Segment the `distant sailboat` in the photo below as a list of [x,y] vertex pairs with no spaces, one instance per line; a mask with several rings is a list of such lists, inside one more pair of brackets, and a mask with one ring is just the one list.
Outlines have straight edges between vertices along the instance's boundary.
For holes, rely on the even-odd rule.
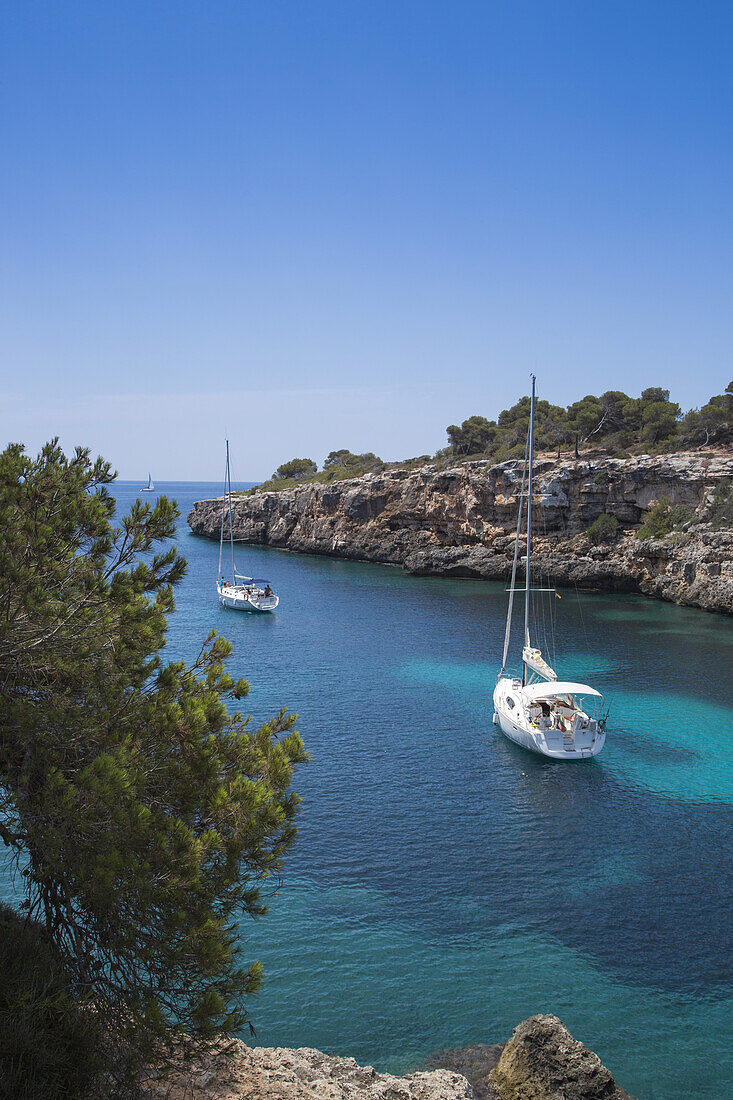
[[[232,514],[229,445],[227,439],[226,448],[226,493],[223,499],[220,538],[219,568],[217,586],[218,598],[221,606],[249,612],[270,612],[275,610],[279,603],[279,598],[266,580],[243,576],[237,573],[235,568]],[[222,564],[225,518],[228,512],[229,522],[229,538],[231,550],[231,558],[232,578],[231,582],[226,581],[222,573]]]
[[[557,760],[576,760],[596,756],[602,749],[606,739],[605,720],[597,715],[592,717],[585,710],[585,698],[603,700],[602,694],[593,687],[575,682],[559,681],[556,673],[543,657],[540,649],[532,646],[530,639],[530,605],[531,579],[533,461],[535,400],[535,378],[533,374],[530,418],[523,476],[518,510],[517,529],[502,664],[494,694],[494,721],[510,740],[534,752]],[[523,678],[505,676],[510,637],[525,492],[527,482],[526,507],[526,547],[524,641],[522,652]]]
[[155,492],[155,487],[152,478],[151,474],[149,472],[148,483],[146,487],[143,487],[138,491],[143,492]]

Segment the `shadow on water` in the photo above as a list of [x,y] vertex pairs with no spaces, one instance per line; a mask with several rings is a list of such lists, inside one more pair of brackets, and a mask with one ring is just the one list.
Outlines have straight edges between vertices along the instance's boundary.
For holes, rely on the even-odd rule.
[[510,922],[517,919],[593,959],[596,965],[626,982],[706,995],[733,986],[733,928],[728,916],[731,888],[729,854],[733,840],[733,812],[728,805],[692,805],[620,785],[602,758],[567,767],[535,758],[508,742],[502,752],[509,756],[519,773],[510,799],[512,816],[522,822],[523,852],[542,870],[507,908],[501,895],[495,896],[494,915]]

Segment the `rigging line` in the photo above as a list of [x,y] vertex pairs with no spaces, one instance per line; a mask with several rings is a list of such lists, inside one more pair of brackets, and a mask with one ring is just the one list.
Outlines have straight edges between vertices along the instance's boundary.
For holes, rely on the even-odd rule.
[[[555,590],[551,582],[549,559],[546,559],[546,567],[545,572],[546,586],[548,590],[547,603],[548,618],[550,631],[546,636],[546,651],[550,659],[549,662],[554,669],[556,664],[555,641],[555,611],[554,607],[555,599]],[[548,540],[547,522],[545,510],[543,508],[542,515],[543,537],[546,545]]]
[[[542,642],[540,648],[542,653],[547,654],[547,635],[546,612],[547,597],[545,593],[539,593],[539,599],[541,618],[541,634]],[[545,572],[541,557],[537,566],[538,577],[540,581],[539,587],[544,587]],[[542,523],[542,532],[544,536],[544,520]],[[539,505],[537,511],[539,515]]]
[[[540,647],[542,652],[547,654],[547,593],[544,592],[539,595],[539,601],[541,609],[541,616],[543,616],[543,642]],[[540,583],[540,587],[544,587],[545,573],[543,562],[540,557],[538,569]],[[540,529],[543,529],[543,537],[545,534],[545,520],[543,515]],[[539,515],[539,504],[536,511]]]
[[[543,560],[542,571],[543,585],[547,590],[543,597],[544,608],[543,615],[544,641],[544,651],[547,655],[546,659],[550,664],[550,638],[551,602],[554,598],[554,593],[552,592],[549,577],[549,571],[546,560]],[[546,525],[543,517],[543,553],[546,553]]]
[[[527,508],[526,561],[526,570],[524,631],[525,645],[530,646],[530,634],[529,629],[531,605],[531,581],[530,577],[531,565],[532,511],[533,479],[535,397],[536,377],[532,373],[531,378],[532,383],[530,409],[528,444]],[[523,683],[526,683],[527,667],[523,662]]]
[[234,543],[232,513],[231,488],[231,470],[229,456],[229,444],[227,439],[227,466],[228,488],[229,520],[229,525],[232,567],[232,585],[236,584],[236,573],[234,555]]
[[[547,650],[547,600],[544,592],[539,594],[539,604],[541,611],[541,621],[543,621],[543,645],[540,646],[546,654]],[[539,573],[540,581],[542,574],[540,569]]]
[[[550,598],[550,617],[551,639],[552,667],[555,668],[557,663],[556,632],[556,616],[555,603],[556,593],[553,586],[553,592]],[[549,563],[548,565],[548,586],[550,580]]]
[[[546,654],[548,648],[547,643],[548,639],[547,628],[547,604],[548,594],[542,591],[543,586],[542,582],[545,574],[541,557],[537,562],[537,554],[535,553],[534,567],[536,578],[539,582],[533,595],[535,614],[538,620],[538,636],[541,640],[540,650]],[[545,533],[545,521],[544,510],[540,508],[539,501],[532,501],[540,515],[543,537]],[[538,488],[541,494],[541,483],[538,482]],[[538,525],[535,521],[535,531]],[[535,488],[535,494],[539,491]]]
[[[557,662],[556,641],[556,621],[557,613],[555,604],[557,597],[555,586],[553,583],[553,591],[550,597],[550,643],[552,655],[552,667],[554,668]],[[551,578],[548,566],[548,585],[550,584]]]
[[[222,499],[222,512],[220,534],[220,542],[219,563],[217,579],[217,585],[222,576],[222,561],[223,541],[224,529],[225,507],[225,495]],[[224,478],[224,483],[226,486],[226,469],[225,467]]]
[[558,610],[554,599],[560,597],[556,590],[554,591],[552,603],[552,616],[551,620],[552,640],[553,662],[553,668],[557,661],[557,648],[556,627],[558,615]]
[[519,553],[519,543],[521,530],[522,510],[524,501],[525,487],[527,472],[527,462],[529,446],[529,435],[528,433],[525,449],[525,455],[521,488],[520,497],[517,514],[517,530],[515,540],[514,554],[510,587],[510,594],[505,633],[505,637],[501,672],[499,676],[503,676],[505,669],[510,640],[513,607],[517,568]]
[[[537,557],[538,551],[536,546],[534,567],[537,581],[535,596],[536,611],[535,615],[537,624],[535,644],[539,647],[542,653],[547,654],[546,637],[546,594],[540,590],[544,587],[544,571],[541,558]],[[541,528],[538,505],[536,509],[537,517],[535,521],[535,535],[539,536]]]

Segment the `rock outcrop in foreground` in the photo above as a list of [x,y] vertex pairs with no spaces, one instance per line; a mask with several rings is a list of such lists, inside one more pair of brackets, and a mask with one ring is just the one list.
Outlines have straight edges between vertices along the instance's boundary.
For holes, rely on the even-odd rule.
[[[716,486],[733,476],[733,455],[696,453],[616,459],[537,461],[536,474],[534,561],[551,583],[612,591],[638,592],[674,602],[733,614],[733,530],[716,530],[706,521]],[[331,484],[312,483],[286,490],[256,493],[234,499],[233,524],[235,539],[303,552],[398,565],[415,574],[504,579],[510,570],[523,463],[512,461],[496,465],[478,460],[443,471],[429,465],[416,469],[399,468]],[[697,521],[663,540],[638,540],[636,532],[650,506],[665,497],[694,511]],[[194,533],[219,539],[222,498],[197,502],[187,519]],[[584,532],[603,512],[618,520],[618,538],[593,546]]]
[[557,1017],[550,1015],[539,1015],[526,1020],[515,1029],[496,1066],[489,1075],[489,1082],[499,1100],[630,1100],[629,1094],[617,1086],[611,1074],[602,1064],[599,1058],[574,1038]]
[[473,1100],[474,1094],[466,1078],[455,1072],[443,1069],[419,1072],[402,1077],[377,1073],[371,1066],[361,1067],[353,1059],[330,1056],[314,1049],[250,1048],[235,1040],[229,1054],[213,1054],[188,1072],[182,1073],[150,1089],[151,1100],[285,1100]]
[[[150,1100],[631,1100],[596,1056],[573,1037],[556,1016],[537,1015],[519,1024],[506,1046],[475,1046],[462,1051],[441,1051],[449,1068],[435,1068],[400,1077],[377,1073],[371,1066],[361,1067],[353,1059],[330,1056],[313,1049],[250,1048],[238,1040],[229,1045],[229,1053],[215,1052],[192,1068],[149,1088]],[[471,1075],[472,1083],[454,1068],[457,1064]]]

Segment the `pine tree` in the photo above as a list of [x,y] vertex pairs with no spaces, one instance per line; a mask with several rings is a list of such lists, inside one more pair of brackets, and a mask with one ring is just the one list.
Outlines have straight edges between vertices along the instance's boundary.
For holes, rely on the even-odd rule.
[[260,983],[260,967],[242,962],[235,922],[265,912],[264,886],[277,878],[295,833],[296,795],[289,789],[294,765],[306,759],[302,742],[285,710],[256,731],[235,707],[248,693],[247,681],[234,681],[224,669],[231,645],[212,631],[192,664],[162,661],[168,614],[174,610],[173,590],[186,565],[169,545],[178,510],[163,497],[153,506],[137,502],[116,527],[110,465],[79,448],[68,460],[54,440],[33,460],[15,443],[0,454],[0,835],[15,857],[25,884],[25,910],[43,923],[71,976],[77,999],[103,1021],[118,1076],[161,1054],[174,1040],[187,1046],[223,1030],[240,1029],[248,1019],[246,998]]

